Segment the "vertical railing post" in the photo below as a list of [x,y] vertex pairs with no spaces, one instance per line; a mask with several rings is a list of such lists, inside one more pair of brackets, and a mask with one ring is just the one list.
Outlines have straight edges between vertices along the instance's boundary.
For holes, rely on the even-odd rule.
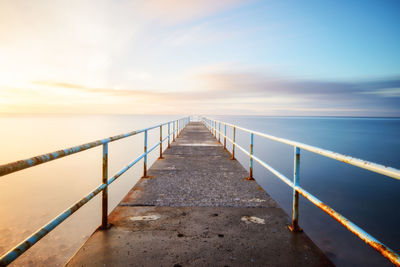
[[102,220],[101,229],[107,229],[108,223],[108,172],[108,143],[104,143],[103,145],[102,162],[102,183],[106,185],[102,192]]
[[173,142],[175,142],[175,125],[176,121],[174,121],[173,124]]
[[219,135],[218,140],[220,143],[221,131],[221,122],[219,122],[219,131],[218,129]]
[[[301,232],[302,230],[299,226],[298,222],[298,218],[299,214],[298,215],[299,199],[299,195],[298,191],[294,188],[293,189],[293,206],[292,221],[292,225],[288,227],[291,231],[296,232]],[[293,177],[293,181],[294,187],[295,187],[299,186],[299,182],[300,178],[299,174],[300,170],[300,148],[296,147],[294,147],[294,164]]]
[[213,120],[213,129],[212,127],[213,132],[213,136],[215,136],[215,122]]
[[160,154],[159,159],[163,159],[162,154],[162,144],[163,143],[162,139],[163,141],[162,136],[162,125],[160,125]]
[[170,148],[170,122],[168,122],[168,148]]
[[235,148],[236,132],[236,128],[237,127],[233,126],[233,136],[232,149],[232,153],[231,160],[234,160],[235,158]]
[[224,124],[224,149],[226,149],[226,136],[227,132],[226,134],[227,128],[226,124]]
[[254,135],[255,134],[251,133],[250,138],[250,148],[249,165],[249,177],[245,178],[248,180],[254,180],[253,175],[253,155],[254,139]]
[[216,125],[216,121],[214,121],[214,134],[215,138],[217,138]]
[[147,130],[145,130],[144,135],[144,154],[145,152],[144,159],[143,176],[143,178],[146,178],[147,176],[147,140],[148,134]]

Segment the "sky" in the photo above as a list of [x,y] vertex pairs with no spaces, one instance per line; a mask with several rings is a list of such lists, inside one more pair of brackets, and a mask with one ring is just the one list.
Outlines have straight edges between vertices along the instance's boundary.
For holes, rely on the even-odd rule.
[[141,114],[265,115],[270,116],[400,116],[400,15],[400,1],[354,1],[308,0],[304,1],[208,0],[154,0],[140,1],[114,0],[57,1],[51,0],[1,0],[0,5],[0,113]]

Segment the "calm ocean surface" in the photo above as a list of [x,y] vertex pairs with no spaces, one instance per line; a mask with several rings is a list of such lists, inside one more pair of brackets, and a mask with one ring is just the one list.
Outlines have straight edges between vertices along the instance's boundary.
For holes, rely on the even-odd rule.
[[[101,183],[101,147],[93,149],[0,178],[0,254],[5,252],[85,195]],[[400,181],[377,174],[302,150],[300,177],[301,186],[375,237],[396,251],[400,252],[400,233],[398,226],[400,215]],[[215,118],[255,130],[305,143],[400,169],[400,119],[394,118],[274,117],[213,116]],[[90,116],[0,116],[0,164],[6,163],[138,129],[181,117],[173,116],[96,115]],[[301,197],[300,202],[300,225],[316,244],[339,266],[391,266],[388,261],[323,212]],[[15,262],[14,266],[24,265],[31,266],[43,265],[62,266],[82,244],[100,223],[100,194],[38,243]],[[291,179],[293,170],[293,147],[255,137],[253,153]],[[109,147],[110,176],[141,154],[143,149],[143,134],[111,143]],[[287,213],[291,215],[292,193],[289,187],[255,162],[255,178]],[[141,161],[109,187],[111,210],[138,180],[142,172]],[[237,140],[243,146],[248,147],[250,138],[248,133],[237,131]],[[247,168],[249,158],[237,150],[237,159]],[[157,142],[159,133],[156,129],[149,136],[149,146]],[[149,157],[150,164],[158,157],[157,151]]]

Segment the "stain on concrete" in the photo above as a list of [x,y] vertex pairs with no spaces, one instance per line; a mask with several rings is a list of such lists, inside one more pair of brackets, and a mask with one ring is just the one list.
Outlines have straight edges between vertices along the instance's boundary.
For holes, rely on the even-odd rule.
[[212,136],[202,124],[192,122],[185,128],[180,136],[164,153],[165,159],[156,161],[147,173],[155,178],[140,180],[109,216],[109,221],[114,226],[105,231],[97,230],[67,264],[67,266],[245,266],[250,264],[254,266],[332,266],[332,264],[319,248],[303,233],[293,233],[286,228],[291,219],[257,183],[244,180],[248,173],[236,160],[230,160],[230,155]]

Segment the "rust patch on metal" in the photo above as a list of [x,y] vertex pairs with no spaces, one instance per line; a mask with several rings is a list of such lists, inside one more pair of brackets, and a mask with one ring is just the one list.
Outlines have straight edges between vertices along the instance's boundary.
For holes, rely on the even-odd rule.
[[399,262],[399,258],[394,255],[393,254],[393,253],[386,248],[386,247],[379,243],[375,242],[370,242],[369,244],[376,250],[382,254],[384,256],[390,260],[394,265],[399,266],[400,266]]
[[297,226],[294,227],[293,225],[287,225],[287,228],[292,232],[303,232],[303,229],[301,227]]
[[[322,203],[315,203],[315,204],[337,221],[345,227],[351,232],[373,248],[385,257],[391,261],[394,265],[399,266],[400,266],[399,262],[400,260],[395,253],[388,248],[383,245],[383,244],[370,240],[366,237],[361,235],[360,233],[355,230],[351,229],[349,225],[350,223],[348,219],[339,217],[335,211],[325,204],[321,202]],[[307,196],[300,191],[299,193],[305,197],[308,198]]]
[[245,180],[252,181],[256,180],[253,178],[253,173],[252,168],[250,168],[249,175],[249,176],[245,178]]

